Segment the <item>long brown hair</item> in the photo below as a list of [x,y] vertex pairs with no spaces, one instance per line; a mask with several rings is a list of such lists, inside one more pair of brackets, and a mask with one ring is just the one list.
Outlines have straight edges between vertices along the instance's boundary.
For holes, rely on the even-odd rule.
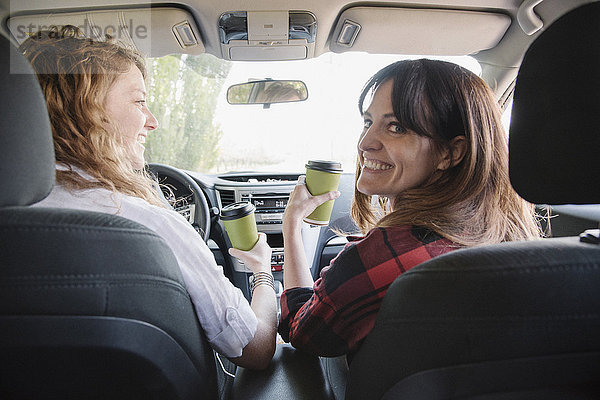
[[[366,84],[359,98],[359,110],[364,113],[365,100],[383,83],[393,79],[392,104],[395,117],[403,126],[419,135],[432,138],[436,150],[444,148],[455,136],[464,135],[467,142],[466,154],[456,166],[439,172],[421,186],[404,191],[394,198],[374,197],[360,193],[356,187],[352,207],[352,216],[363,233],[377,226],[381,227],[408,224],[426,227],[459,244],[468,246],[493,243],[503,241],[539,238],[540,228],[535,216],[534,207],[519,197],[510,184],[508,173],[508,148],[507,137],[502,126],[499,108],[490,89],[481,78],[464,68],[448,62],[423,59],[397,62],[378,71]],[[356,181],[362,172],[357,162]]]
[[[26,40],[20,48],[33,66],[44,93],[50,117],[54,142],[56,161],[68,169],[56,171],[56,181],[67,189],[83,189],[99,187],[141,198],[155,205],[163,206],[150,177],[145,170],[135,170],[128,157],[116,124],[109,120],[104,106],[107,93],[120,74],[126,73],[135,65],[146,79],[145,59],[136,50],[124,47],[109,37],[104,41],[88,40],[76,26],[66,26],[61,28],[53,27],[49,30],[39,32]],[[86,179],[74,171],[73,166],[92,176],[92,180]]]

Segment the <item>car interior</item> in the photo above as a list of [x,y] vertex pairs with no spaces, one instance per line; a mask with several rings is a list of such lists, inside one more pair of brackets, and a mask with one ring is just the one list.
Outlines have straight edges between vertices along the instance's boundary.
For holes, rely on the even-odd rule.
[[[600,399],[600,166],[598,162],[600,110],[600,49],[595,43],[600,34],[600,2],[585,0],[465,0],[361,1],[257,1],[29,0],[0,0],[0,85],[3,95],[0,101],[0,177],[3,188],[0,205],[0,397],[12,399],[48,398],[267,399]],[[340,55],[403,57],[468,56],[478,64],[479,74],[492,89],[507,120],[511,183],[519,195],[536,206],[547,237],[538,241],[510,242],[458,250],[425,262],[399,277],[387,292],[375,326],[349,364],[345,358],[314,357],[279,342],[274,359],[265,371],[236,367],[213,352],[194,313],[175,256],[163,240],[149,228],[118,216],[73,210],[27,207],[45,198],[54,185],[54,152],[47,108],[33,69],[16,47],[41,27],[77,25],[93,39],[109,33],[155,60],[174,54],[183,57],[204,56],[245,69],[284,64],[309,71],[313,61]],[[225,206],[242,200],[254,204],[258,231],[265,233],[273,250],[271,268],[281,294],[284,263],[282,220],[287,200],[305,166],[219,169],[182,167],[152,157],[148,166],[165,190],[165,197],[197,230],[232,283],[250,300],[250,270],[226,251],[232,244],[218,215]],[[303,109],[320,93],[318,88],[292,74],[270,78],[271,70],[260,76],[247,76],[249,82],[234,81],[209,94],[227,105],[257,115],[287,109],[291,124],[312,118]],[[304,227],[303,239],[313,278],[335,257],[348,241],[339,232],[357,233],[349,213],[355,184],[352,160],[343,172],[329,225]],[[263,98],[260,92],[280,81],[301,94],[296,98]],[[259,130],[286,134],[279,126],[264,125]],[[311,121],[315,132],[330,126],[321,121]],[[351,140],[336,138],[332,143],[341,147]]]

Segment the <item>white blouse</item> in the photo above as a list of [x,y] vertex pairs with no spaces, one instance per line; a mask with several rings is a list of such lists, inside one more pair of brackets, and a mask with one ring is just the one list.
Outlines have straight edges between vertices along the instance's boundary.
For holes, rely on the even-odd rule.
[[[253,338],[257,328],[257,319],[241,291],[237,288],[224,276],[222,268],[216,264],[213,254],[199,235],[183,216],[174,211],[152,205],[142,199],[100,188],[81,190],[74,192],[68,191],[59,185],[56,185],[48,197],[32,206],[77,209],[107,213],[124,217],[144,225],[154,231],[166,241],[175,255],[182,272],[184,282],[189,293],[201,325],[210,343],[216,351],[230,358],[241,356],[242,350]],[[86,174],[79,172],[83,176],[87,178]]]

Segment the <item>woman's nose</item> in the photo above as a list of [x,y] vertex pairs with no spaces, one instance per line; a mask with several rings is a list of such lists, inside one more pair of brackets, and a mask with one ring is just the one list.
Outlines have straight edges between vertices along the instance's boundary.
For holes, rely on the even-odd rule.
[[155,130],[158,126],[159,124],[157,119],[156,118],[149,109],[146,108],[146,123],[145,125],[148,130]]
[[364,132],[359,140],[358,145],[358,149],[361,151],[376,150],[381,148],[381,142],[378,140],[377,135],[373,126],[371,126]]

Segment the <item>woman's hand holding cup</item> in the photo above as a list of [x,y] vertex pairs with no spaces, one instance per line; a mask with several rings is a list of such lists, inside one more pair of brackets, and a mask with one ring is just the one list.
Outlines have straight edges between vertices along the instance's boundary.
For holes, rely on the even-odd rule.
[[229,253],[230,255],[239,259],[254,273],[261,272],[266,272],[271,273],[271,259],[272,249],[267,243],[266,234],[262,232],[258,232],[258,240],[251,250],[245,251],[234,248],[229,248]]
[[298,182],[294,189],[291,193],[283,217],[283,229],[297,227],[301,227],[302,220],[312,213],[317,207],[340,196],[340,192],[336,190],[330,191],[326,193],[315,196],[311,195],[305,183],[305,176],[301,175],[298,179]]

